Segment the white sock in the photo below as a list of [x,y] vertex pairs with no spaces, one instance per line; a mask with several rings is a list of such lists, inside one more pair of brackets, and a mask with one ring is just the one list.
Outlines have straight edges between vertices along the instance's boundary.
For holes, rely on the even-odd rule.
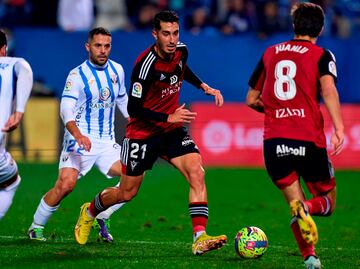
[[32,224],[31,224],[30,228],[40,228],[44,227],[48,220],[52,215],[59,207],[59,205],[52,207],[46,204],[45,200],[44,202],[44,198],[43,196],[34,215],[34,219]]
[[0,220],[3,218],[10,207],[12,203],[13,199],[14,196],[18,186],[19,186],[21,179],[19,175],[16,181],[7,187],[3,189],[0,190]]
[[116,204],[110,207],[104,211],[100,212],[96,217],[98,219],[109,219],[112,214],[119,209],[124,205],[127,204],[124,202],[122,203]]

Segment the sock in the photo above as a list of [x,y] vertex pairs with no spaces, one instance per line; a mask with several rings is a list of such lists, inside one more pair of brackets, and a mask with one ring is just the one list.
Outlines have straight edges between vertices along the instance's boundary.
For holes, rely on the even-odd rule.
[[0,190],[0,220],[3,218],[10,207],[12,203],[15,193],[21,181],[21,179],[19,175],[18,176],[15,182],[5,188]]
[[46,204],[45,200],[44,202],[44,198],[43,196],[40,202],[34,215],[33,223],[31,224],[30,228],[35,228],[44,227],[46,224],[48,220],[52,215],[59,207],[59,205],[52,207]]
[[112,214],[119,209],[124,205],[125,205],[125,202],[117,204],[116,204],[110,207],[104,211],[103,211],[96,216],[97,219],[107,219],[105,220],[109,219]]
[[309,211],[310,215],[319,216],[326,216],[331,214],[333,210],[333,204],[332,199],[326,196],[318,196],[304,202],[308,208],[308,213]]
[[315,256],[315,250],[314,245],[311,245],[306,242],[303,238],[300,231],[300,228],[296,220],[296,217],[294,217],[291,221],[291,229],[295,237],[297,244],[302,255],[304,259],[310,255]]
[[205,232],[207,224],[208,218],[208,206],[207,202],[197,202],[193,203],[189,203],[189,211],[192,221],[193,233],[193,237],[194,241],[203,233]]
[[[100,213],[95,217],[98,219],[105,219],[105,220],[109,219],[112,214],[119,209],[124,205],[125,205],[125,202],[117,204],[116,204],[110,207],[104,211]],[[120,182],[116,184],[115,187],[119,187],[120,183]]]
[[89,216],[94,218],[96,216],[100,213],[106,210],[107,208],[102,204],[101,197],[101,193],[97,194],[90,204],[89,209],[88,207],[88,212],[87,212]]

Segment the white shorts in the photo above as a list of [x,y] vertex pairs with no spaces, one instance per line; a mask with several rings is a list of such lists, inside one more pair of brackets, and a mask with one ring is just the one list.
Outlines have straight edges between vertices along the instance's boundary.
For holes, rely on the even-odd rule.
[[108,178],[112,178],[108,174],[111,167],[115,162],[120,160],[121,146],[114,141],[108,140],[103,140],[95,139],[91,138],[91,149],[89,153],[79,147],[75,140],[71,136],[69,140],[66,135],[64,138],[63,147],[59,162],[59,169],[64,168],[73,168],[79,171],[79,178],[86,175],[94,165]]
[[10,179],[14,176],[15,176],[18,171],[18,169],[15,161],[9,153],[5,151],[1,154],[0,155],[0,183],[2,183]]

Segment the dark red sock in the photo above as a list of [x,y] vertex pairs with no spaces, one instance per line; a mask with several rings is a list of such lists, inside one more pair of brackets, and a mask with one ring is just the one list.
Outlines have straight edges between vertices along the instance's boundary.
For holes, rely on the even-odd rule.
[[304,258],[304,259],[309,256],[311,255],[315,256],[315,252],[314,245],[311,245],[306,242],[303,238],[301,234],[299,225],[298,225],[297,221],[293,221],[293,222],[291,225],[291,229],[294,235],[298,246],[301,253]]
[[189,206],[189,211],[192,221],[193,233],[196,233],[200,231],[205,231],[206,229],[208,218],[208,207],[207,202],[197,202],[195,203],[190,203]]
[[319,216],[329,215],[332,213],[333,209],[333,204],[332,200],[329,197],[325,196],[318,196],[304,202],[307,205],[308,209],[308,213],[309,211],[310,215]]

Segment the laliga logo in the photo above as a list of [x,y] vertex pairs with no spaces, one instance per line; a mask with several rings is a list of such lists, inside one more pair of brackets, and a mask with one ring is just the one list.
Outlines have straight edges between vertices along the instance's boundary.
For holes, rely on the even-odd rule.
[[103,101],[107,101],[111,95],[110,89],[107,87],[100,89],[99,94],[99,99]]

